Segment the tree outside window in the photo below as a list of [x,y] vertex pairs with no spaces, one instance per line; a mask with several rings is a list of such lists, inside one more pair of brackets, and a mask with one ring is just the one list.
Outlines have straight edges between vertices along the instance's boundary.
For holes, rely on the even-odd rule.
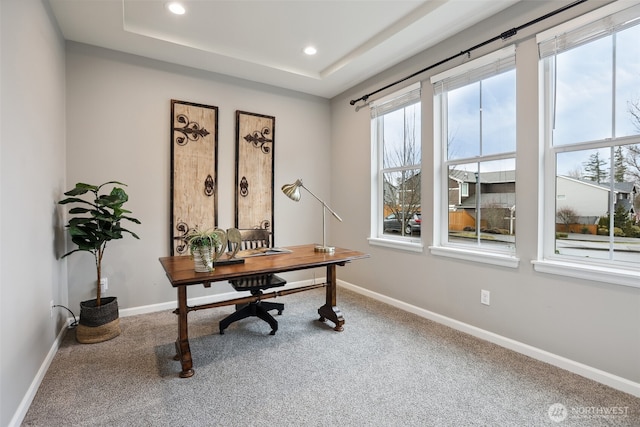
[[375,205],[377,222],[377,237],[388,238],[397,238],[414,237],[420,234],[421,228],[421,116],[421,108],[418,89],[401,94],[372,108],[373,141],[377,158],[378,169],[374,172],[378,175],[378,193],[373,198],[378,201]]
[[640,219],[638,215],[640,180],[640,55],[637,43],[640,38],[640,26],[636,23],[640,14],[640,8],[629,8],[615,13],[590,26],[580,27],[563,35],[565,43],[560,49],[553,38],[539,40],[545,79],[545,95],[546,157],[555,161],[547,163],[546,179],[555,181],[555,194],[546,194],[547,203],[555,207],[553,220],[547,221],[545,239],[553,237],[554,247],[545,246],[545,257],[570,259],[592,265],[596,262],[637,269],[640,258]]

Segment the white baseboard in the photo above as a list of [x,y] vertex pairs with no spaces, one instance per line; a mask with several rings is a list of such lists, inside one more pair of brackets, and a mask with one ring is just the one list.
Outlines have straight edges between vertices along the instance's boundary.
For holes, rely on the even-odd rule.
[[355,292],[388,304],[398,308],[479,338],[560,368],[619,390],[640,398],[640,384],[601,370],[523,343],[479,328],[456,320],[412,305],[343,281],[338,280],[338,285],[351,290]]
[[41,383],[55,356],[66,333],[71,322],[68,320],[60,330],[49,351],[46,357],[35,376],[12,418],[8,425],[10,427],[19,427],[24,419]]

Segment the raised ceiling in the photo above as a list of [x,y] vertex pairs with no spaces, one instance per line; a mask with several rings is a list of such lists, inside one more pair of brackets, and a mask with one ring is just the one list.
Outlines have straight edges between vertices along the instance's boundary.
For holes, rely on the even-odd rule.
[[[65,39],[124,52],[324,97],[330,98],[376,74],[506,8],[520,0],[380,0],[186,0],[181,2],[187,10],[184,15],[173,15],[166,8],[168,1],[152,0],[49,0]],[[304,55],[303,48],[311,44],[319,51],[313,56]]]

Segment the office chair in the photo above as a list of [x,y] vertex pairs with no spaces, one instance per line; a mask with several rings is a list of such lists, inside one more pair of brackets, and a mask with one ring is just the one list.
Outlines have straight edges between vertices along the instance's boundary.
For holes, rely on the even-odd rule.
[[[245,318],[255,316],[269,323],[272,329],[270,334],[274,336],[278,328],[278,323],[275,319],[268,311],[277,309],[279,316],[284,309],[284,304],[257,300],[257,301],[242,305],[236,305],[236,311],[219,322],[220,334],[224,334],[224,330],[232,323]],[[274,274],[263,274],[240,279],[235,279],[229,281],[236,291],[250,291],[253,296],[262,296],[263,290],[271,288],[284,286],[287,281]],[[270,232],[264,229],[250,229],[246,230],[240,230],[240,250],[247,250],[265,248],[271,247]],[[229,241],[229,251],[234,252],[233,242]]]

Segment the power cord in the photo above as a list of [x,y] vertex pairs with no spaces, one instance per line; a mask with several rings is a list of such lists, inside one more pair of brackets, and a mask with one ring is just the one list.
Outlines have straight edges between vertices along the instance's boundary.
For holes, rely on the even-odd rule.
[[72,329],[76,327],[78,323],[78,322],[75,315],[70,309],[65,306],[61,305],[54,305],[51,307],[60,307],[65,309],[73,316],[74,320],[73,322],[69,324],[68,329]]

